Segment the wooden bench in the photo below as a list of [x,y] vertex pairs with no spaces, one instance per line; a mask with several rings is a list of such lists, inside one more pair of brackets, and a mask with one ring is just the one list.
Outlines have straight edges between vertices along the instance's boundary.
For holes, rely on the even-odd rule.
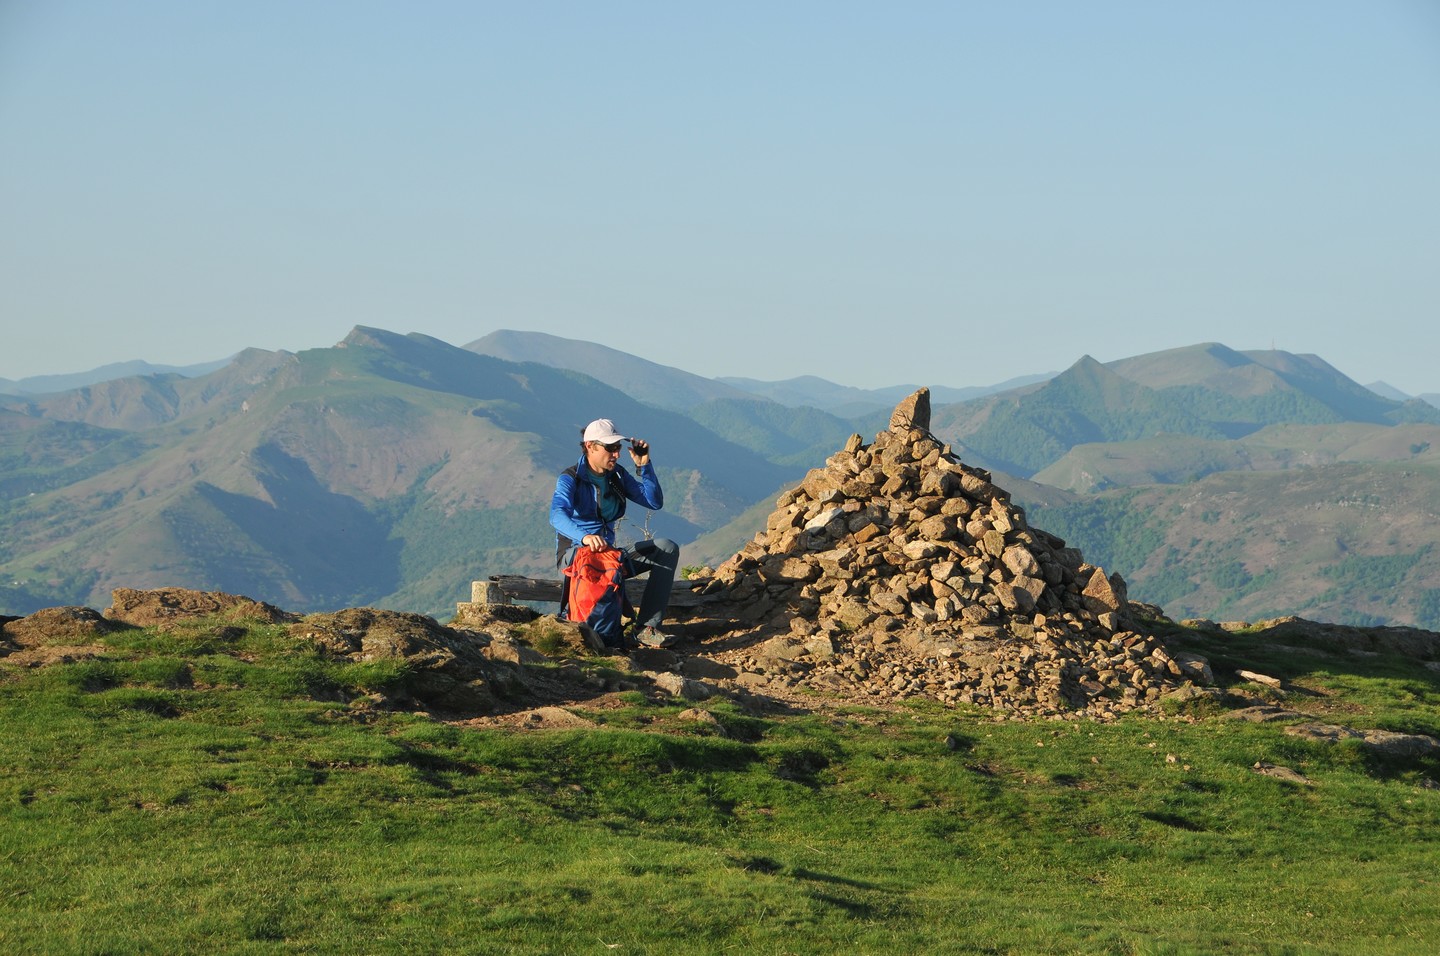
[[[514,601],[524,601],[559,604],[561,580],[534,578],[517,575],[496,574],[483,581],[472,581],[472,604],[508,604]],[[696,607],[709,598],[699,592],[708,581],[704,580],[697,581],[677,578],[674,582],[669,603],[670,607]],[[636,577],[625,582],[627,597],[638,607],[646,584],[646,577]]]

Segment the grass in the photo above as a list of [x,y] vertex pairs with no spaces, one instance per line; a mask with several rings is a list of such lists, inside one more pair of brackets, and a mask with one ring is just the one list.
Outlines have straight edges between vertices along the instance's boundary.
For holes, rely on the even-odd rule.
[[[584,710],[598,728],[560,731],[477,730],[351,704],[360,695],[404,684],[404,668],[336,664],[318,657],[277,628],[195,626],[177,634],[114,634],[103,658],[27,671],[0,665],[0,948],[7,952],[938,953],[1427,953],[1440,926],[1440,762],[1377,763],[1357,747],[1318,744],[1224,717],[1026,723],[924,705],[886,711],[856,708],[783,718],[758,717],[729,703],[707,703],[719,727],[681,717],[690,705],[628,692],[613,707]],[[1206,646],[1220,676],[1240,666],[1282,676],[1295,687],[1282,702],[1333,722],[1440,733],[1440,686],[1434,673],[1396,659],[1277,654],[1245,634],[1218,638],[1185,632],[1176,639]],[[1300,770],[1311,786],[1257,775],[1256,761]]]

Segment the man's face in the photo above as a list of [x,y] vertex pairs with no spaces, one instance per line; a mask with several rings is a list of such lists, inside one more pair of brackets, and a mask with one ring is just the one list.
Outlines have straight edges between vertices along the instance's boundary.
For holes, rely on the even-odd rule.
[[592,471],[604,473],[613,471],[617,465],[621,448],[620,441],[610,445],[605,445],[598,442],[589,442],[587,446],[587,462]]

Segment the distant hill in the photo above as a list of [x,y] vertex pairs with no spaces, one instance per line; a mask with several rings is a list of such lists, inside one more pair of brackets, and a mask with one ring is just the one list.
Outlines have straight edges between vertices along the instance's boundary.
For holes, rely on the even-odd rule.
[[805,468],[813,466],[842,446],[851,433],[871,434],[887,426],[889,411],[847,420],[807,406],[789,408],[768,400],[752,398],[742,400],[716,399],[689,409],[689,417],[734,442],[756,451],[775,462]]
[[[533,332],[498,330],[463,346],[468,350],[512,361],[530,362],[579,371],[650,404],[686,412],[705,402],[762,398],[790,408],[810,407],[844,419],[872,417],[879,412],[886,413],[920,385],[900,385],[868,390],[833,383],[811,375],[775,382],[735,377],[705,378],[668,366],[653,363],[605,345]],[[1044,380],[1050,375],[1031,375],[990,386],[956,388],[930,384],[934,402],[957,402]]]
[[243,351],[218,371],[193,379],[174,374],[149,375],[103,381],[67,391],[0,401],[0,406],[50,421],[82,422],[95,426],[133,431],[227,410],[242,404],[258,383],[264,382],[279,368],[293,361],[293,353],[250,349]]
[[752,396],[714,380],[651,362],[603,345],[558,337],[542,333],[499,330],[463,346],[466,350],[515,362],[534,362],[554,368],[578,371],[623,392],[640,401],[670,410],[683,411],[705,402],[720,399],[745,399]]
[[1409,400],[1410,396],[1398,389],[1382,381],[1377,381],[1367,385],[1366,388],[1380,396],[1389,399],[1402,402]]
[[[788,407],[812,407],[845,417],[856,417],[883,411],[887,414],[900,401],[918,389],[920,385],[899,385],[877,389],[863,389],[837,384],[815,376],[803,376],[781,381],[770,382],[746,378],[724,377],[717,380]],[[993,386],[953,387],[930,385],[933,403],[960,402],[1046,380],[1055,373],[1019,377]]]
[[188,378],[203,376],[226,366],[232,359],[223,359],[217,361],[185,366],[156,365],[140,360],[109,364],[84,372],[29,377],[16,381],[0,378],[0,394],[21,395],[39,395],[65,391],[99,383],[138,376],[159,375],[176,375]]
[[1337,421],[1387,421],[1399,402],[1381,397],[1350,379],[1318,357],[1273,350],[1239,352],[1214,342],[1114,361],[1107,366],[1119,376],[1157,391],[1193,385],[1208,391],[1243,399],[1289,392],[1302,395],[1329,410]]
[[[1413,400],[1412,397],[1402,391],[1382,381],[1377,381],[1367,386],[1370,390],[1383,397],[1402,402]],[[1413,399],[1424,402],[1432,406],[1440,407],[1440,393],[1428,393],[1413,397]]]
[[1419,401],[1397,402],[1368,391],[1315,357],[1272,352],[1242,353],[1211,343],[1102,364],[1087,356],[1045,383],[958,404],[937,407],[932,420],[937,434],[986,466],[1028,477],[1058,461],[1077,445],[1136,441],[1167,434],[1214,440],[1239,439],[1271,424],[1323,424],[1350,421],[1389,425],[1407,422],[1440,423],[1440,410]]

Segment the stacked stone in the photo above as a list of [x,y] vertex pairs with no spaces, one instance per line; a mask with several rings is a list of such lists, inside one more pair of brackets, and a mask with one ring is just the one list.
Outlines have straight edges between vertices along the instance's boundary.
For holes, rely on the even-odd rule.
[[867,447],[859,434],[779,499],[763,531],[717,570],[707,589],[743,623],[779,635],[759,645],[749,664],[784,681],[814,680],[878,697],[933,696],[941,700],[1037,714],[1086,712],[1101,715],[1152,705],[1167,689],[1200,672],[1204,661],[1171,658],[1155,637],[1128,629],[1124,580],[1084,562],[1080,552],[1055,536],[1028,525],[1024,512],[985,470],[968,466],[929,433],[929,389],[922,389],[897,406],[888,428]]

